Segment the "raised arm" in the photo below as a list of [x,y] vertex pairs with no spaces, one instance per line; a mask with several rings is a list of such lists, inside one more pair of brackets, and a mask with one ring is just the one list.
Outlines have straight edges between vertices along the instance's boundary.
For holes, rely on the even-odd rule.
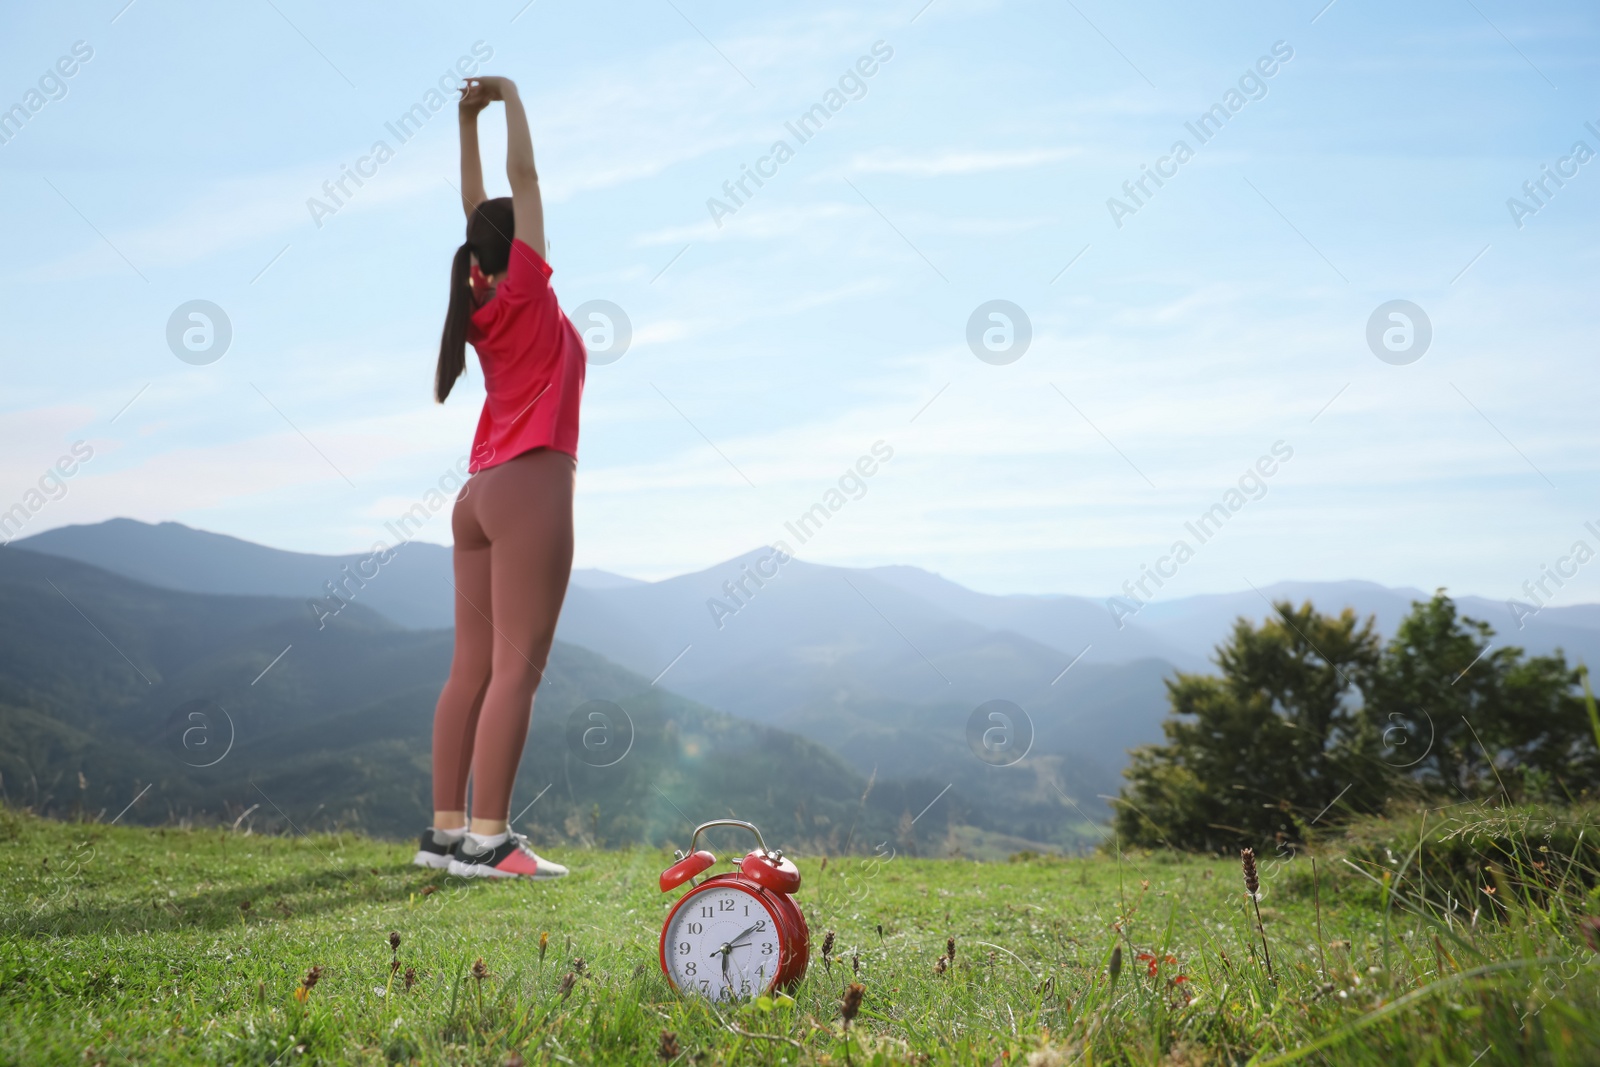
[[507,124],[507,175],[511,187],[516,231],[514,236],[527,244],[542,256],[547,256],[542,200],[526,115],[515,84],[509,78],[487,77],[479,80],[484,91],[490,98],[504,101]]
[[469,79],[463,88],[458,108],[461,158],[460,162],[461,180],[460,193],[465,214],[470,218],[477,206],[487,199],[483,179],[477,129],[477,117],[490,101],[490,97],[482,88],[477,79]]

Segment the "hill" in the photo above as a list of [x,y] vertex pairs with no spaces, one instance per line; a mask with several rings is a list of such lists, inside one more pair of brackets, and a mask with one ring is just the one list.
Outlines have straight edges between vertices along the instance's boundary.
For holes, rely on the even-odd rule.
[[[1127,748],[1158,738],[1166,706],[1161,678],[1171,667],[1157,656],[1124,663],[1074,662],[1083,647],[1071,632],[1053,646],[934,604],[875,573],[790,561],[759,589],[749,576],[761,553],[697,573],[651,584],[596,572],[574,575],[557,638],[594,651],[638,675],[749,722],[779,727],[824,745],[878,784],[916,774],[938,780],[929,798],[945,788],[971,802],[960,818],[989,829],[1031,838],[1059,818],[1063,791],[1091,818],[1106,815],[1099,795],[1115,793]],[[115,520],[94,526],[61,528],[18,542],[21,547],[78,559],[142,580],[192,592],[314,596],[362,558],[291,554],[182,526]],[[351,601],[398,622],[449,616],[449,550],[411,542],[357,590]],[[996,768],[974,757],[967,740],[967,723],[979,706],[1000,698],[1023,707],[1035,733],[1027,767]],[[706,604],[711,598],[741,606],[729,616],[714,620]],[[757,595],[732,599],[723,584],[740,583]],[[1107,618],[1098,606],[1088,618]],[[437,608],[420,608],[431,595]]]
[[[86,565],[13,547],[0,555],[0,780],[7,800],[45,812],[76,813],[135,822],[244,820],[259,827],[358,827],[383,836],[407,836],[429,821],[430,714],[450,658],[450,632],[406,630],[355,604],[319,628],[303,602],[281,598],[186,593],[144,585]],[[866,779],[820,746],[784,731],[738,720],[663,690],[586,650],[558,642],[548,668],[514,796],[514,811],[536,800],[520,824],[541,839],[611,844],[668,840],[693,819],[733,814],[769,825],[789,840],[833,848],[889,839],[906,810],[938,790],[933,783],[879,783],[863,805]],[[632,718],[632,741],[625,757],[607,767],[569,726],[569,716],[592,701],[610,701]],[[943,825],[942,812],[924,825]]]

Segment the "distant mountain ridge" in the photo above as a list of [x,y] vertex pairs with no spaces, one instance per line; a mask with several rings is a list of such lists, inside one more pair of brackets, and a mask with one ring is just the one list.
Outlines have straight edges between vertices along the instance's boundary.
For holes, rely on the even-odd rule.
[[[1103,599],[1064,594],[998,595],[979,593],[920,568],[899,565],[852,569],[794,561],[779,573],[829,572],[850,577],[865,592],[891,587],[918,599],[940,615],[1015,634],[1087,663],[1125,663],[1147,658],[1162,659],[1184,669],[1206,669],[1212,650],[1237,617],[1261,618],[1273,599],[1311,600],[1326,612],[1351,607],[1361,616],[1374,615],[1382,632],[1390,634],[1413,600],[1426,599],[1429,592],[1362,581],[1277,583],[1263,588],[1150,602],[1119,630]],[[194,592],[319,597],[363,556],[294,553],[169,522],[154,524],[114,518],[98,524],[61,527],[15,541],[18,547],[79,560],[154,585]],[[759,550],[690,574],[651,583],[595,569],[575,571],[562,624],[565,636],[640,670],[663,668],[688,643],[720,633],[707,602],[727,595],[722,587],[768,550]],[[411,541],[354,598],[403,627],[429,628],[453,625],[448,547]],[[1600,653],[1600,603],[1546,607],[1521,627],[1505,602],[1462,594],[1455,598],[1462,611],[1490,622],[1503,637],[1538,653],[1560,646],[1594,660]],[[636,611],[644,605],[653,611],[649,633],[638,632]],[[856,597],[842,582],[835,592]],[[724,619],[725,630],[739,619]]]

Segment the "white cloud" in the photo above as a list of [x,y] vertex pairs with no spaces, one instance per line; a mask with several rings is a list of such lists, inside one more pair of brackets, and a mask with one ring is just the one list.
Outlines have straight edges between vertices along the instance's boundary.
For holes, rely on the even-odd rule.
[[1069,147],[1011,150],[953,150],[931,155],[911,155],[890,150],[870,155],[857,155],[844,166],[848,172],[898,175],[916,177],[937,177],[1025,169],[1085,156],[1085,149],[1078,147]]

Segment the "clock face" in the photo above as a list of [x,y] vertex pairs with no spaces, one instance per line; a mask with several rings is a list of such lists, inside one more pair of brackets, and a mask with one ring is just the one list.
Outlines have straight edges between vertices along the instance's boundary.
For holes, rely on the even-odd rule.
[[680,991],[692,992],[712,1000],[736,1000],[765,993],[777,976],[783,957],[776,915],[758,895],[736,884],[712,881],[685,896],[670,917],[663,936],[662,953],[669,976]]

